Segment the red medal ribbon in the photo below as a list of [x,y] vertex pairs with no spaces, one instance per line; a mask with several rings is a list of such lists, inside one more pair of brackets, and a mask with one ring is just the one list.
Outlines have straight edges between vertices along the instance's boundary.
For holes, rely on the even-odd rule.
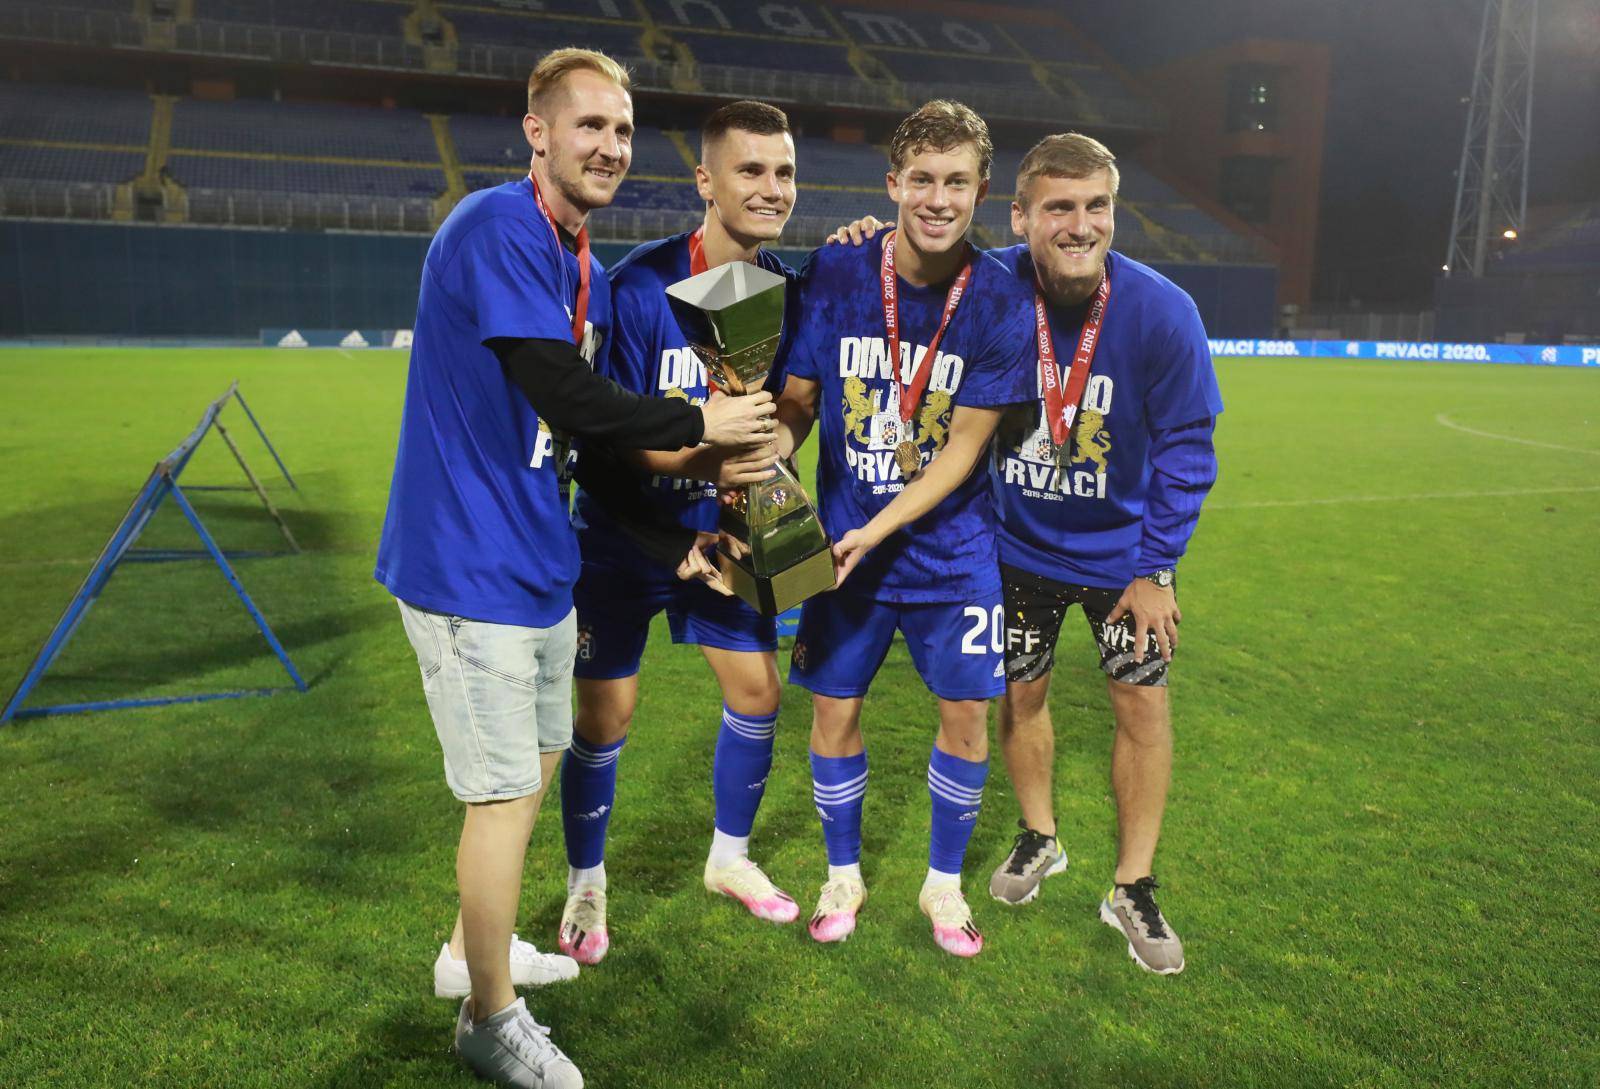
[[1046,415],[1053,443],[1059,448],[1067,442],[1086,387],[1110,292],[1109,273],[1102,274],[1080,334],[1064,390],[1061,383],[1047,313],[1047,304],[1036,277],[1035,309],[1038,358]]
[[937,356],[938,346],[961,300],[971,276],[972,262],[970,255],[947,293],[940,325],[927,348],[923,367],[914,367],[911,383],[907,385],[900,379],[903,373],[898,315],[898,285],[894,261],[897,231],[891,231],[885,236],[882,251],[880,279],[890,361],[900,393],[899,416],[903,425],[910,422],[926,391]]
[[691,277],[708,271],[708,265],[705,257],[703,240],[704,230],[703,225],[690,234],[688,241],[688,247],[690,259],[690,271]]
[[[581,348],[586,324],[590,290],[590,245],[586,224],[577,234],[579,274],[579,282],[573,314],[572,334],[575,345]],[[543,198],[536,178],[530,169],[529,177],[538,209],[550,226],[559,251],[564,250],[558,229],[546,203]]]

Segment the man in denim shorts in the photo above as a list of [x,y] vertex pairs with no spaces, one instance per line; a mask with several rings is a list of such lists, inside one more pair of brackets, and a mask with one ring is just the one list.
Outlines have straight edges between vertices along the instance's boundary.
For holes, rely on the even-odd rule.
[[[609,203],[631,160],[632,111],[626,72],[602,53],[561,49],[545,57],[531,75],[523,132],[533,152],[529,177],[465,197],[440,228],[425,261],[394,477],[375,575],[395,595],[418,662],[451,789],[467,808],[456,864],[461,909],[455,934],[435,965],[435,988],[442,995],[465,995],[456,1030],[456,1050],[476,1072],[501,1084],[552,1089],[582,1086],[581,1075],[528,1013],[512,986],[577,974],[570,958],[542,957],[514,935],[524,856],[543,792],[572,736],[571,677],[576,638],[572,591],[580,563],[566,503],[567,437],[574,433],[615,445],[674,450],[699,443],[750,451],[770,443],[772,399],[765,394],[694,405],[633,394],[594,374],[590,364],[611,322],[610,294],[602,269],[589,253],[586,216]],[[680,575],[710,571],[689,530]],[[590,492],[604,491],[586,449],[579,478]]]

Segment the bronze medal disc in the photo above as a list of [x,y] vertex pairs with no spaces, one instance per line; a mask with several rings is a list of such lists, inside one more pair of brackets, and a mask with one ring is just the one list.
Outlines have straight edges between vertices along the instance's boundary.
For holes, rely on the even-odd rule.
[[908,479],[921,468],[921,454],[919,448],[913,443],[909,441],[902,441],[895,448],[895,456],[903,479]]

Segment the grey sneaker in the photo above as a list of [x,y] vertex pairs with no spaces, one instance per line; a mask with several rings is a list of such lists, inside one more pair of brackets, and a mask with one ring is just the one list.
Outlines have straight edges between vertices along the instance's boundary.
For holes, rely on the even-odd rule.
[[1068,865],[1068,859],[1055,837],[1035,831],[1019,820],[1020,833],[1015,837],[1012,850],[1003,863],[994,871],[989,884],[989,892],[995,900],[1014,906],[1030,903],[1038,894],[1041,884],[1046,877],[1064,872]]
[[514,1004],[481,1023],[474,1023],[469,1010],[471,999],[462,1003],[455,1035],[455,1049],[467,1065],[480,1076],[500,1085],[524,1089],[582,1089],[583,1079],[575,1066],[549,1038],[549,1029],[538,1024],[527,1011],[525,1000],[518,998]]
[[1177,974],[1183,970],[1185,963],[1181,941],[1168,925],[1154,899],[1153,893],[1159,886],[1153,876],[1147,876],[1131,884],[1116,884],[1098,906],[1100,918],[1108,925],[1121,931],[1127,939],[1129,956],[1143,969],[1159,974]]

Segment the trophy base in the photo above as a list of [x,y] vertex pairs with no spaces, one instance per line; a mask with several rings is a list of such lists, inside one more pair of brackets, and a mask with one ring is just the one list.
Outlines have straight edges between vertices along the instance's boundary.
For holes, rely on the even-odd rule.
[[734,593],[764,615],[776,616],[820,592],[831,589],[837,584],[834,560],[831,549],[826,547],[780,571],[771,573],[757,573],[724,552],[718,552],[720,572],[723,580]]

